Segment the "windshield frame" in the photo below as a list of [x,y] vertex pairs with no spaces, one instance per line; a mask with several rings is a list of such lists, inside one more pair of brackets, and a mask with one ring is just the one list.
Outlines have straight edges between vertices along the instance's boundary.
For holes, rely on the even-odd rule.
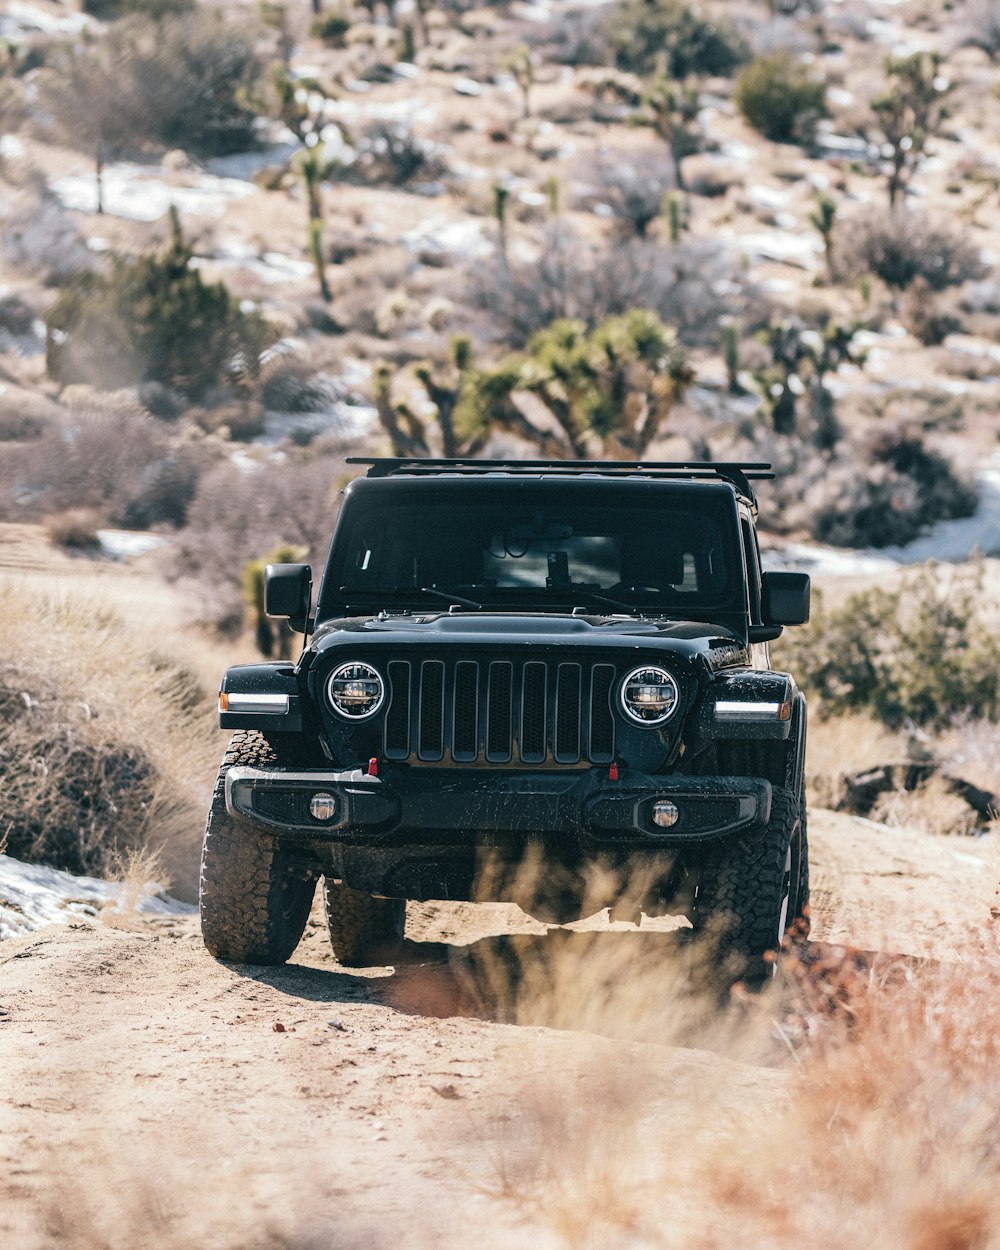
[[505,505],[513,516],[528,508],[564,507],[681,508],[687,511],[707,510],[718,523],[727,575],[721,598],[712,603],[628,603],[630,595],[603,595],[605,603],[598,603],[596,594],[568,586],[501,587],[493,597],[456,587],[456,605],[462,608],[461,599],[482,601],[482,612],[541,613],[587,608],[596,616],[632,616],[711,621],[744,631],[748,620],[744,557],[737,500],[730,485],[719,482],[666,482],[645,478],[602,478],[596,474],[577,477],[519,477],[508,473],[471,478],[441,476],[432,478],[358,479],[347,488],[317,599],[317,623],[352,616],[375,616],[379,610],[447,610],[443,596],[426,594],[418,587],[385,587],[386,595],[373,596],[368,588],[349,587],[348,561],[358,527],[387,507],[442,506],[476,509],[476,504]]

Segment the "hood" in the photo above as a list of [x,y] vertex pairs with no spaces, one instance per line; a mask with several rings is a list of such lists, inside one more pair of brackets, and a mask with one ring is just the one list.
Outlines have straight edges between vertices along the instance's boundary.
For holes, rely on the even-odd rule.
[[483,612],[385,614],[364,618],[351,618],[324,622],[314,635],[313,646],[317,654],[355,644],[396,649],[402,647],[501,649],[567,649],[664,650],[693,661],[701,658],[710,669],[749,661],[746,643],[735,633],[714,623],[617,616]]

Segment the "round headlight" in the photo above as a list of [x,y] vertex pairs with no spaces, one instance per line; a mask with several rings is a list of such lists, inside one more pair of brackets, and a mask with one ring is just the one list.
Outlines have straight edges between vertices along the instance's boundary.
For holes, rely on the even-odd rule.
[[679,692],[676,681],[667,670],[654,666],[647,666],[631,671],[622,683],[620,690],[620,703],[627,717],[635,723],[649,727],[654,727],[663,724],[672,716],[678,704]]
[[386,692],[384,681],[376,669],[366,663],[345,663],[336,668],[331,674],[327,684],[327,693],[330,704],[337,713],[346,719],[353,721],[364,720],[376,714],[383,704]]

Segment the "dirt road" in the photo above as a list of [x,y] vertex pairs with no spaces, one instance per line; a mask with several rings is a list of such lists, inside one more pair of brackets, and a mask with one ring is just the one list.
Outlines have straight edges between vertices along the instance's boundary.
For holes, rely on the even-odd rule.
[[[317,915],[291,965],[281,969],[242,969],[219,964],[203,951],[194,919],[145,921],[123,930],[98,923],[46,928],[0,945],[0,1244],[7,1250],[39,1250],[43,1247],[317,1247],[557,1247],[572,1243],[570,1201],[560,1226],[539,1196],[568,1152],[615,1154],[622,1132],[631,1143],[668,1129],[686,1148],[742,1115],[761,1116],[783,1096],[788,1069],[766,1045],[744,1063],[732,1047],[677,1032],[681,986],[670,989],[676,941],[664,926],[593,925],[548,932],[511,908],[429,905],[411,908],[408,957],[398,968],[348,972],[334,963]],[[989,906],[996,875],[989,845],[909,834],[822,812],[814,817],[815,938],[910,954],[949,957]],[[650,966],[663,971],[651,990]]]

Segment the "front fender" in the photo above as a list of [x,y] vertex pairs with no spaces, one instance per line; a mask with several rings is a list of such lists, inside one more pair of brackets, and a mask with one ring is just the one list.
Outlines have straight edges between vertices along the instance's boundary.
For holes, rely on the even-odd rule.
[[219,727],[225,729],[251,729],[266,733],[277,732],[301,733],[303,726],[303,709],[295,668],[286,661],[232,666],[224,673],[219,694]]

